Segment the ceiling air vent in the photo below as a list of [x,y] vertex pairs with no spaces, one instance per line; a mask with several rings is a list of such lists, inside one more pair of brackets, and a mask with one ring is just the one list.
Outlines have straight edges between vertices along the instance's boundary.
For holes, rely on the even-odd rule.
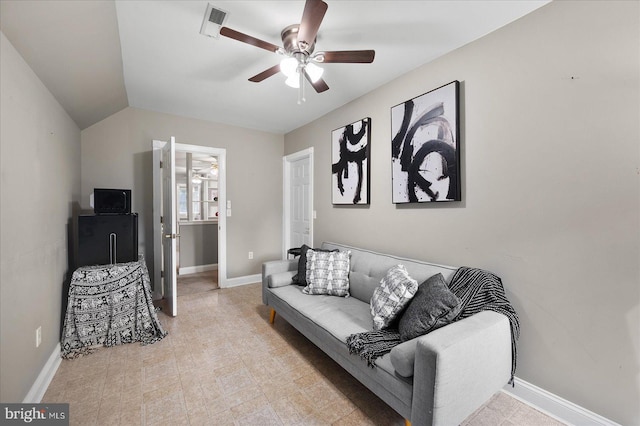
[[212,4],[208,4],[205,13],[203,21],[200,32],[203,35],[215,38],[218,38],[220,33],[220,29],[226,20],[228,14],[226,11],[216,8]]

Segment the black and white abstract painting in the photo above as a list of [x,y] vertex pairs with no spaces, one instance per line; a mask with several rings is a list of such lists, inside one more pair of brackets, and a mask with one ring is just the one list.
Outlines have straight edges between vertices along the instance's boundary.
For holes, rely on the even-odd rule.
[[333,131],[331,136],[332,140],[332,203],[338,205],[369,204],[370,194],[370,170],[369,166],[370,148],[370,130],[371,122],[370,118],[365,118]]
[[459,139],[459,81],[454,81],[391,108],[392,152],[392,203],[415,203],[457,201],[461,201]]

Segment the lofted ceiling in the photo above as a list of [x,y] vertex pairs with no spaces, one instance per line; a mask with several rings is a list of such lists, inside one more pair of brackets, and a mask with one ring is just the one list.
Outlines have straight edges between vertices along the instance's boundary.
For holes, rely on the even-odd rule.
[[[277,133],[289,132],[349,102],[415,68],[485,35],[546,4],[548,0],[384,1],[364,1],[326,0],[328,8],[317,37],[316,51],[375,49],[376,55],[373,64],[323,64],[324,78],[330,89],[320,95],[307,85],[306,103],[297,105],[298,90],[285,86],[283,74],[277,74],[259,83],[248,82],[249,78],[279,63],[281,56],[225,37],[212,38],[201,35],[200,30],[208,1],[98,0],[0,0],[0,29],[82,130],[128,106]],[[211,1],[211,5],[228,12],[225,26],[280,46],[280,32],[286,26],[300,22],[305,1]]]

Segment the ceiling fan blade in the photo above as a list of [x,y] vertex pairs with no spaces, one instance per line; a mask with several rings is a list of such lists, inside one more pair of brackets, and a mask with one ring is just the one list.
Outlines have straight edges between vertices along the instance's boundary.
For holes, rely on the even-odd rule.
[[317,93],[321,93],[329,89],[329,87],[326,83],[322,78],[319,79],[314,83],[306,71],[304,71],[304,75],[309,82],[314,88]]
[[254,82],[260,82],[266,79],[267,78],[272,76],[280,72],[280,65],[278,64],[274,66],[250,78],[249,81]]
[[220,30],[220,34],[227,37],[267,50],[272,52],[276,52],[279,48],[279,47],[275,45],[248,35],[226,27],[222,27]]
[[[298,45],[300,48],[305,49],[310,46],[315,42],[316,36],[325,14],[328,6],[323,0],[307,0],[305,6],[297,37]],[[302,47],[301,44],[305,44]]]
[[334,51],[320,52],[321,55],[324,56],[324,60],[320,61],[322,63],[372,63],[374,59],[375,55],[375,50],[356,50],[354,51]]

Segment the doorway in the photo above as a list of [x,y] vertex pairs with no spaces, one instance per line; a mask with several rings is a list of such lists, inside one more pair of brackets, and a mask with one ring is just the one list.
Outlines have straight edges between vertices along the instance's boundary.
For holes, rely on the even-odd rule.
[[177,221],[179,237],[177,247],[178,256],[177,263],[179,275],[203,272],[218,268],[218,233],[217,229],[219,213],[218,196],[218,179],[219,171],[218,160],[216,156],[183,151],[175,151],[175,171],[177,206]]
[[309,148],[283,157],[283,242],[282,253],[283,259],[287,259],[287,251],[292,248],[299,247],[304,244],[313,247],[313,221],[316,215],[313,209],[314,163],[313,147]]
[[[188,155],[192,158],[207,160],[210,173],[214,167],[212,158],[215,158],[216,184],[207,184],[206,197],[202,197],[197,200],[199,204],[199,219],[210,219],[195,224],[199,226],[215,224],[214,228],[217,232],[217,266],[216,271],[218,286],[225,287],[226,281],[226,149],[187,144],[175,143],[175,155]],[[172,298],[164,301],[175,307],[169,311],[175,316],[176,310],[177,282],[175,278],[178,271],[177,267],[178,263],[176,258],[170,263],[174,266],[172,274],[163,274],[162,267],[164,263],[163,256],[163,211],[163,186],[161,168],[162,149],[168,142],[153,140],[153,147],[153,212],[154,254],[154,286],[156,298]],[[204,170],[200,170],[203,162],[199,163],[195,169],[201,178],[206,177]],[[177,161],[172,161],[171,166],[175,175]],[[180,211],[177,198],[175,196],[176,214]],[[171,283],[164,281],[168,275],[172,276]],[[184,182],[191,190],[195,187]],[[190,178],[196,173],[187,173]],[[206,272],[197,269],[192,272]],[[194,215],[187,218],[194,219]],[[194,209],[190,209],[192,215]]]

